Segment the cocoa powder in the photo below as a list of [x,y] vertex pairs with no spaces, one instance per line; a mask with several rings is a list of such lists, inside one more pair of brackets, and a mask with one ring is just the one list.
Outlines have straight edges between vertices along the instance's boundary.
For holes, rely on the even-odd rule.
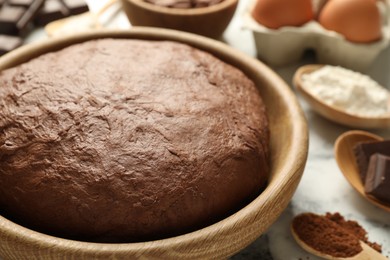
[[355,221],[347,220],[339,213],[326,213],[325,217],[336,223],[340,226],[347,230],[359,239],[367,244],[375,250],[379,252],[383,251],[380,244],[374,242],[370,242],[368,239],[367,232],[360,224]]
[[369,242],[367,238],[367,232],[355,221],[347,221],[338,213],[333,213],[335,214],[328,213],[324,216],[317,215],[313,213],[304,213],[295,217],[292,223],[292,227],[299,238],[309,246],[318,251],[334,257],[350,257],[354,256],[362,251],[362,248],[360,244],[360,240],[365,242],[376,250],[381,252],[381,246],[378,244]]

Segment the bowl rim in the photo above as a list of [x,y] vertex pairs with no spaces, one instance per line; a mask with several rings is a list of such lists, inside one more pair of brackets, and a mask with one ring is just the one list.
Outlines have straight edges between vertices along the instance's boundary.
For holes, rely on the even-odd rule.
[[233,5],[237,5],[239,0],[223,0],[219,3],[210,6],[197,8],[191,8],[185,9],[160,6],[147,2],[144,0],[122,0],[122,4],[126,4],[130,3],[140,8],[147,10],[151,12],[158,13],[163,15],[178,16],[190,17],[191,16],[200,16],[209,14],[216,13],[229,7]]
[[[278,171],[283,178],[277,181],[271,178],[265,190],[256,198],[242,209],[220,221],[198,230],[178,236],[152,241],[129,243],[97,243],[71,240],[52,236],[29,229],[13,222],[0,215],[0,231],[5,237],[46,248],[59,248],[71,251],[81,251],[85,253],[104,253],[113,254],[117,253],[138,255],[143,252],[165,250],[174,250],[178,246],[194,244],[194,241],[207,243],[218,236],[229,236],[235,230],[237,225],[249,222],[247,218],[258,219],[259,210],[268,207],[273,209],[276,213],[271,213],[278,217],[282,212],[290,199],[277,204],[273,203],[277,197],[283,197],[288,187],[293,187],[292,192],[294,192],[299,181],[306,163],[308,151],[308,130],[306,120],[303,112],[294,93],[278,75],[261,62],[221,42],[201,36],[175,30],[156,28],[134,27],[130,30],[101,30],[54,38],[24,46],[0,57],[0,72],[5,69],[27,61],[44,53],[63,48],[67,46],[89,40],[103,38],[132,38],[139,39],[177,41],[209,52],[226,62],[235,61],[248,66],[253,73],[260,70],[267,75],[263,80],[272,82],[273,87],[284,94],[279,96],[290,108],[288,112],[294,122],[291,126],[290,136],[291,140],[290,152],[286,158],[286,162]],[[257,237],[275,221],[266,217],[262,220],[265,224],[264,230],[256,230]],[[245,237],[247,245],[254,240]],[[235,252],[243,248],[236,245]],[[218,250],[214,248],[209,250]]]

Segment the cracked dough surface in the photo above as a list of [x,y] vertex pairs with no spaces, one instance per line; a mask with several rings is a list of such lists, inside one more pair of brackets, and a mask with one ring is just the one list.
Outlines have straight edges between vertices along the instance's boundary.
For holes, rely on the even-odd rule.
[[215,222],[240,208],[260,193],[268,178],[269,132],[264,106],[254,84],[242,72],[207,53],[180,43],[117,39],[101,39],[71,46],[60,51],[43,55],[28,62],[0,73],[0,213],[23,225],[46,233],[68,238],[92,241],[117,242],[143,241],[181,234]]

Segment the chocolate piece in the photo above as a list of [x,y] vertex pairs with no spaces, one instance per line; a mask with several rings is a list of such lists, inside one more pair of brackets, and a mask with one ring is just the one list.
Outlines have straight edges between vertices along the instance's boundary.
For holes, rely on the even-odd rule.
[[[32,28],[34,24],[41,26],[45,25],[49,22],[69,16],[79,14],[88,11],[88,6],[84,0],[5,0],[0,0],[0,34],[5,35],[10,35],[24,37]],[[15,48],[10,46],[19,46],[20,40],[13,39],[11,40],[7,39],[5,43],[0,45],[0,53],[3,54],[7,51],[14,49]]]
[[4,35],[0,35],[0,56],[8,52],[13,50],[22,45],[22,39],[18,37],[14,36]]
[[47,24],[50,22],[67,17],[71,15],[75,15],[86,12],[89,10],[88,6],[85,1],[81,0],[46,0],[44,6],[35,20],[35,24],[42,26]]
[[0,13],[0,34],[17,34],[18,32],[18,28],[17,24],[21,19],[26,11],[26,9],[22,7],[18,7],[5,5],[1,8]]
[[27,7],[27,8],[31,5],[33,4],[34,0],[8,0],[7,3],[8,4],[12,6],[20,6]]
[[366,175],[368,167],[369,160],[372,155],[376,153],[379,153],[385,155],[390,156],[390,140],[385,140],[387,141],[381,141],[369,142],[361,143],[357,144],[354,148],[354,151],[362,183],[364,183],[366,179]]
[[66,17],[70,15],[70,10],[66,7],[62,1],[56,0],[46,0],[44,5],[34,22],[38,25],[41,26],[45,25],[55,20],[61,19]]
[[28,32],[28,27],[32,26],[32,22],[45,0],[31,0],[29,5],[26,7],[27,1],[17,1],[11,0],[11,2],[3,5],[0,11],[0,34],[18,35],[22,35]]
[[17,25],[19,32],[20,36],[21,35],[25,34],[28,26],[32,26],[33,20],[36,16],[42,6],[43,6],[44,0],[34,0],[28,8],[27,10],[22,17],[18,22]]
[[89,9],[85,1],[83,0],[62,0],[62,1],[66,6],[69,10],[71,15],[74,15],[83,13],[89,11]]
[[379,200],[384,201],[382,202],[390,203],[390,156],[386,156],[381,154],[376,153],[370,157],[370,158],[365,185],[365,192],[368,194],[373,196]]

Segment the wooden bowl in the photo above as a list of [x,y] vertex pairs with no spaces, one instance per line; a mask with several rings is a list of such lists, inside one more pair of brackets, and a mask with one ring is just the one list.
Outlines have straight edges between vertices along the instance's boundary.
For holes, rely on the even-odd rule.
[[131,24],[135,26],[143,26],[167,28],[190,32],[209,37],[215,38],[219,38],[229,24],[237,8],[238,0],[225,0],[218,4],[207,7],[186,9],[171,8],[154,5],[143,0],[122,0],[122,6]]
[[[351,114],[344,111],[334,106],[332,106],[319,99],[312,94],[308,91],[302,86],[302,77],[304,74],[311,73],[319,69],[325,65],[319,64],[312,64],[308,65],[301,66],[294,74],[293,81],[294,85],[303,98],[307,101],[313,110],[322,116],[333,122],[343,125],[355,128],[366,129],[371,129],[390,128],[390,113],[384,114],[386,115],[376,117],[362,116]],[[390,99],[389,102],[390,105]]]
[[32,45],[25,46],[0,58],[0,71],[18,65],[42,54],[60,49],[73,44],[99,38],[130,38],[150,40],[169,40],[185,43],[208,52],[228,63],[240,69],[255,82],[264,100],[269,118],[271,135],[270,145],[271,151],[271,172],[268,185],[264,191],[248,205],[232,215],[214,224],[199,230],[179,236],[155,241],[135,243],[109,244],[74,241],[51,236],[36,232],[14,223],[10,220],[0,216],[0,258],[8,259],[57,258],[92,259],[123,258],[130,259],[134,258],[157,259],[165,258],[174,259],[205,258],[214,259],[227,257],[239,251],[251,243],[264,232],[278,217],[288,204],[298,184],[304,169],[307,157],[308,147],[308,131],[305,118],[294,94],[281,78],[259,61],[245,55],[218,41],[187,33],[155,28],[135,28],[129,31],[98,31],[48,40]]

